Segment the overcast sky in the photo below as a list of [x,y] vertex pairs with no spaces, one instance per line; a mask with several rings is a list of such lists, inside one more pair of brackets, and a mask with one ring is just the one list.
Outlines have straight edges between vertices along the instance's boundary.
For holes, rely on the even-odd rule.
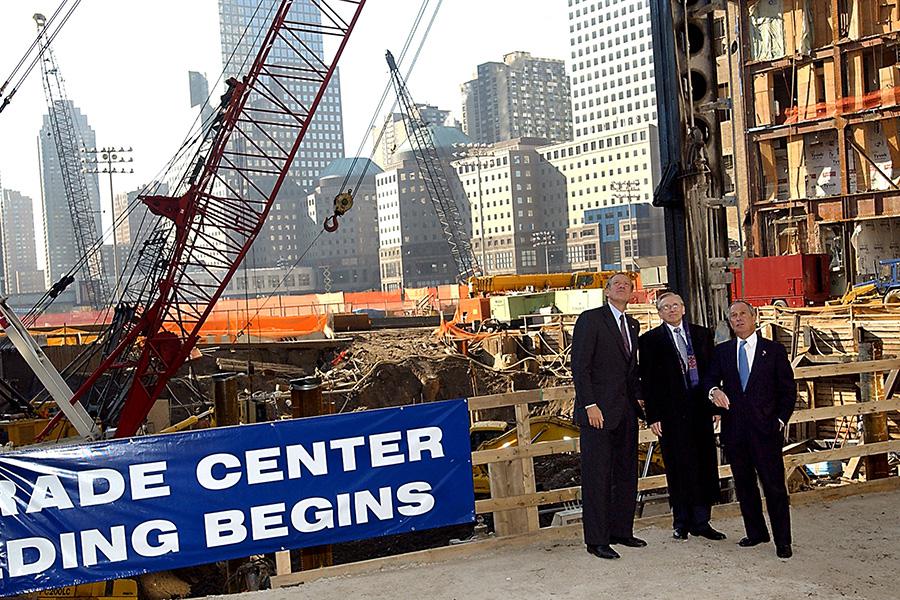
[[[133,146],[135,175],[117,175],[113,182],[117,193],[137,188],[152,178],[175,152],[197,114],[189,105],[188,70],[204,71],[213,83],[221,70],[217,0],[84,0],[52,44],[71,99],[87,116],[100,145]],[[566,59],[568,46],[567,0],[445,0],[408,84],[415,100],[450,109],[461,120],[460,84],[472,77],[478,63],[502,60],[502,54],[520,49],[542,57]],[[390,49],[398,55],[422,0],[369,0],[340,64],[346,154],[354,154],[367,134],[366,129],[388,79],[383,51]],[[0,117],[0,177],[3,187],[20,191],[35,200],[36,221],[40,211],[40,188],[37,137],[46,108],[39,69],[35,69]],[[36,35],[33,13],[52,14],[61,0],[0,0],[0,82],[4,81]],[[108,179],[100,180],[104,206],[108,209]],[[38,241],[39,263],[44,260]],[[111,222],[107,209],[103,222]]]

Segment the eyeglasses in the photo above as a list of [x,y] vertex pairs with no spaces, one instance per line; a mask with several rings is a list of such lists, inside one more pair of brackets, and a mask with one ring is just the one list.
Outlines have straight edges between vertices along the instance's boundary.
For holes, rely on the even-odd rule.
[[658,309],[660,311],[667,311],[676,309],[681,307],[684,305],[681,303],[668,303],[670,304],[665,304],[660,306]]

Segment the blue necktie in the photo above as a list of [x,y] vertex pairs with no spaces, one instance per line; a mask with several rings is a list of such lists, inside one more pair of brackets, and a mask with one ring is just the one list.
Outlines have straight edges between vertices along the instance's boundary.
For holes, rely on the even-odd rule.
[[738,354],[738,370],[742,388],[745,392],[750,373],[750,369],[746,349],[747,342],[741,339]]

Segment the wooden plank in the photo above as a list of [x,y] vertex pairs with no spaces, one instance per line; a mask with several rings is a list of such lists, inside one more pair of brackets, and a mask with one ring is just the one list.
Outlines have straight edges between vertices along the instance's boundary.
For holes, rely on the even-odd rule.
[[292,571],[290,551],[287,550],[283,551],[275,552],[276,576],[288,575]]
[[[582,537],[582,524],[559,527],[550,527],[520,535],[503,538],[497,537],[475,542],[442,547],[333,566],[311,571],[306,571],[271,577],[272,588],[288,587],[320,579],[375,572],[388,568],[400,568],[415,564],[423,564],[456,559],[466,559],[481,555],[489,555],[499,550],[559,540],[576,540]],[[826,502],[854,496],[873,493],[894,492],[900,489],[900,476],[868,482],[847,484],[791,494],[791,505],[795,507]],[[652,526],[668,527],[672,516],[666,514],[634,520],[636,529]],[[739,516],[740,511],[737,503],[713,506],[713,518],[719,519]]]
[[[528,405],[517,405],[515,409],[518,446],[523,449],[532,446],[531,439],[530,412]],[[537,492],[533,456],[521,459],[521,469],[523,480],[522,486],[525,494],[533,494]],[[524,518],[525,524],[525,531],[533,531],[540,528],[537,507],[530,507],[525,510]]]
[[788,421],[792,424],[831,419],[842,417],[881,413],[900,410],[900,398],[867,403],[856,403],[796,411]]
[[567,452],[576,452],[580,449],[577,437],[569,440],[561,440],[546,442],[541,442],[522,448],[515,446],[498,449],[476,451],[472,452],[472,465],[478,465],[487,464],[527,457],[543,456]]
[[[514,460],[519,458],[545,456],[555,454],[581,451],[578,437],[567,440],[560,440],[535,443],[526,448],[515,446],[497,449],[472,451],[472,465],[478,465],[489,464],[495,462]],[[646,443],[659,439],[648,429],[641,429],[639,433],[639,443]]]
[[794,369],[794,375],[795,379],[807,379],[876,372],[885,371],[889,371],[900,368],[900,358],[896,358],[859,362],[842,363],[831,365],[823,365],[804,367],[798,367]]
[[884,397],[889,399],[893,396],[897,388],[898,379],[898,375],[900,375],[900,369],[892,369],[885,381],[884,386]]
[[786,468],[802,465],[833,460],[841,460],[861,456],[867,456],[900,451],[900,440],[891,440],[889,441],[844,447],[837,449],[786,456],[784,460]]
[[500,408],[514,406],[520,404],[567,400],[574,397],[574,386],[560,386],[549,388],[517,391],[491,395],[477,396],[468,399],[469,412],[493,408]]
[[515,497],[485,499],[476,501],[475,506],[476,513],[480,514],[528,507],[533,507],[570,501],[579,500],[581,495],[581,486],[570,487]]

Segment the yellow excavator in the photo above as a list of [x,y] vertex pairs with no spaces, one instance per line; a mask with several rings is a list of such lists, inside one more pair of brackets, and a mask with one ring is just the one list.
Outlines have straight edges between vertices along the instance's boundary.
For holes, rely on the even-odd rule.
[[[469,430],[474,450],[494,450],[518,445],[517,431],[514,427],[510,429],[505,421],[482,421],[473,423]],[[532,443],[577,439],[580,435],[579,428],[569,420],[554,416],[543,415],[530,417],[531,439]],[[473,465],[473,475],[476,498],[490,496],[490,484],[487,465]],[[657,445],[655,445],[649,462],[659,473],[664,467],[663,459]],[[641,467],[646,464],[646,455],[651,444],[639,444],[639,459]],[[483,441],[489,432],[498,434]]]

